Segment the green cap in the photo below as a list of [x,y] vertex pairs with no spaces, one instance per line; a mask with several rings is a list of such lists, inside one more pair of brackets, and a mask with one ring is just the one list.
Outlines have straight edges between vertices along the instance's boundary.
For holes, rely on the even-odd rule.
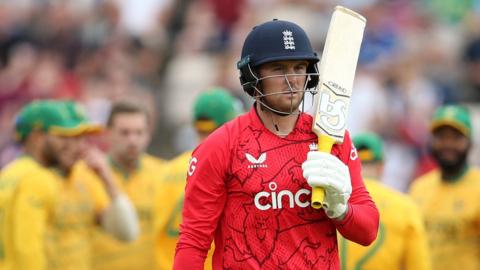
[[31,132],[35,130],[41,130],[54,135],[63,136],[76,136],[86,134],[99,132],[102,130],[101,126],[90,123],[87,119],[82,107],[74,102],[68,101],[40,100],[42,101],[34,101],[24,106],[17,116],[15,124],[16,137],[18,141],[22,141],[26,139]]
[[363,162],[377,162],[383,160],[383,143],[381,138],[377,135],[373,133],[363,133],[357,135],[353,137],[353,142],[357,150],[359,158]]
[[49,133],[60,136],[75,136],[98,133],[102,131],[103,127],[100,125],[92,123],[88,118],[86,113],[84,107],[77,103],[72,101],[62,101],[60,105],[60,109],[62,112],[66,111],[66,116],[63,122],[59,125],[54,125],[50,127]]
[[439,108],[435,111],[431,125],[431,130],[432,132],[438,128],[444,126],[448,126],[453,128],[459,131],[467,137],[470,137],[471,133],[472,126],[469,111],[465,107],[456,105],[447,105]]
[[197,96],[194,105],[194,120],[195,128],[199,131],[209,133],[243,112],[241,103],[226,90],[222,88],[211,88]]

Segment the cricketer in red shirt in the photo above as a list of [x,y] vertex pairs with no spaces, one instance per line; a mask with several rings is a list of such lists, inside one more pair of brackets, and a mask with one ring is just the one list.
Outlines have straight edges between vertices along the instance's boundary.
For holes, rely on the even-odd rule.
[[331,153],[348,166],[352,185],[352,193],[348,203],[348,212],[342,221],[336,221],[328,218],[322,209],[316,210],[310,206],[311,188],[302,175],[301,163],[306,160],[308,151],[316,149],[317,137],[311,130],[312,117],[304,113],[300,114],[294,129],[288,136],[281,138],[270,131],[261,123],[254,106],[249,113],[238,117],[217,130],[193,152],[189,167],[180,237],[177,247],[174,269],[203,269],[204,261],[213,239],[215,240],[215,250],[213,258],[213,269],[340,269],[337,246],[336,230],[338,230],[345,238],[363,245],[369,245],[376,237],[378,226],[378,211],[364,185],[361,175],[361,164],[347,131],[343,144],[334,146]]

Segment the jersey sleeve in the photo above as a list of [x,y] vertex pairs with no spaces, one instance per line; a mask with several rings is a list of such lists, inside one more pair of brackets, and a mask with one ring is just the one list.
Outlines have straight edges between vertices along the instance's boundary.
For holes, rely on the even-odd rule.
[[379,224],[379,213],[377,208],[365,186],[361,174],[361,163],[356,150],[351,140],[348,132],[346,132],[344,143],[340,146],[341,150],[340,157],[344,163],[348,166],[352,185],[352,193],[348,203],[348,212],[343,220],[334,222],[339,232],[347,239],[362,245],[366,246],[373,242],[376,238]]
[[92,200],[94,205],[95,211],[97,214],[101,213],[108,207],[110,203],[110,199],[103,185],[100,181],[100,180],[95,177],[96,178],[90,178],[86,179],[87,188],[91,195]]
[[47,269],[46,251],[44,242],[48,220],[52,215],[55,199],[55,187],[54,183],[55,179],[47,179],[39,173],[22,180],[17,187],[12,206],[12,219],[11,226],[13,250],[13,254],[15,269],[27,269],[31,270],[40,269]]
[[431,264],[427,240],[424,224],[420,212],[412,200],[408,207],[408,212],[406,216],[409,218],[409,225],[407,229],[405,238],[406,240],[405,253],[405,269],[408,270],[427,270],[431,269]]
[[228,151],[228,135],[225,128],[220,128],[212,134],[194,151],[190,160],[187,176],[184,205],[182,216],[182,223],[180,227],[180,237],[176,249],[176,253],[174,265],[174,269],[179,270],[187,269],[190,270],[203,269],[206,256],[212,242],[214,233],[225,204],[226,198],[226,189],[224,180],[227,174],[229,158]]
[[110,204],[110,199],[104,186],[100,178],[83,162],[80,162],[75,165],[73,176],[75,179],[75,181],[82,181],[89,193],[94,206],[95,212],[98,214],[102,213]]

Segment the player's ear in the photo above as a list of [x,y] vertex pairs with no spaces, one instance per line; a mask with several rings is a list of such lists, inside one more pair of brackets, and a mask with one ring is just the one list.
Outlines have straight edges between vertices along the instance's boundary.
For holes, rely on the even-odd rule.
[[253,88],[253,97],[260,97],[262,96],[264,92],[263,90],[263,86],[262,81],[258,81],[254,87]]
[[310,63],[308,67],[307,66],[307,71],[309,78],[307,81],[307,86],[305,86],[309,89],[314,88],[318,85],[319,81],[318,69],[316,64]]
[[239,69],[240,77],[239,77],[243,90],[248,94],[253,97],[255,96],[255,87],[258,83],[258,78],[257,74],[258,74],[257,70],[250,65],[250,57],[249,55],[244,57],[239,61],[237,63],[237,68]]

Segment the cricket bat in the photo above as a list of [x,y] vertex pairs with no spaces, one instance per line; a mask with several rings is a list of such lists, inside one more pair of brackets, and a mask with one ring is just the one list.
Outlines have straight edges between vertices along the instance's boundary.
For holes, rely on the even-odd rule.
[[[334,144],[339,144],[343,143],[347,122],[347,116],[354,78],[364,31],[366,20],[363,16],[351,10],[341,6],[336,6],[331,19],[321,60],[319,70],[319,76],[320,80],[318,94],[312,127],[312,131],[318,136],[318,150],[324,152],[330,153]],[[323,187],[315,187],[312,191],[312,207],[317,209],[322,207],[325,195]]]

